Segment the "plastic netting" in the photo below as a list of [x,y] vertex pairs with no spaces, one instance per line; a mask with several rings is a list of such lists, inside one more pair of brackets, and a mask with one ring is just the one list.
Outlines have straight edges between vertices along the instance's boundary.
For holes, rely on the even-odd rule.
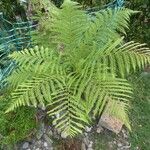
[[[15,65],[15,63],[8,59],[7,56],[10,53],[15,50],[20,51],[18,50],[23,50],[23,49],[32,47],[33,46],[33,42],[31,37],[31,33],[32,31],[35,27],[35,25],[33,25],[31,21],[24,22],[20,21],[19,21],[15,23],[11,23],[3,17],[3,13],[0,13],[0,89],[2,89],[6,84],[4,80],[11,72],[13,69]],[[124,3],[124,0],[116,0],[103,7],[106,8],[110,8],[117,9],[123,7]],[[94,11],[99,11],[99,9],[97,10],[94,8],[95,9],[91,9],[87,10],[89,13]],[[7,58],[6,60],[4,59]]]
[[4,84],[5,85],[4,77],[5,78],[10,74],[13,69],[15,65],[15,63],[8,59],[7,56],[10,53],[15,50],[19,51],[20,50],[34,46],[31,38],[31,31],[34,29],[35,25],[33,25],[31,21],[25,22],[19,21],[15,23],[11,23],[7,20],[4,18],[3,13],[0,13],[0,89],[3,88]]

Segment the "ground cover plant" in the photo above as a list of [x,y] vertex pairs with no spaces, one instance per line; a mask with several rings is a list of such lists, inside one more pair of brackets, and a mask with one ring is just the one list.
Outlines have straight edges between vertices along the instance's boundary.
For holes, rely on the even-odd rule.
[[31,135],[35,133],[37,126],[36,118],[35,113],[36,115],[36,110],[32,108],[33,109],[25,107],[13,112],[13,113],[6,114],[5,111],[6,108],[8,104],[9,98],[7,99],[2,96],[0,96],[0,149],[4,149],[11,150],[16,143],[21,141],[25,139],[25,138],[29,138]]
[[130,140],[132,144],[132,147],[130,148],[134,149],[137,147],[142,150],[142,149],[147,150],[149,149],[150,141],[150,137],[149,133],[150,129],[149,126],[150,122],[149,118],[150,106],[150,77],[149,73],[146,73],[146,72],[139,75],[135,75],[129,80],[133,82],[132,83],[134,87],[134,98],[132,101],[130,111],[131,112],[130,115],[131,125],[133,128],[131,133],[130,134]]

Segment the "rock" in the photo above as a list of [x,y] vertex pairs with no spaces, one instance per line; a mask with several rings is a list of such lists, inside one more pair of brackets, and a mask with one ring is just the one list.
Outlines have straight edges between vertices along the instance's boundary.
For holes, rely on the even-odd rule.
[[46,133],[49,137],[53,136],[53,133],[51,129],[48,129],[46,132]]
[[126,140],[128,137],[127,133],[125,129],[122,130],[123,136]]
[[108,142],[108,146],[110,150],[113,149],[113,143],[112,142]]
[[115,144],[117,144],[117,142],[115,141],[112,142]]
[[115,106],[115,108],[119,108],[122,107],[122,103],[120,102],[116,102],[118,101],[112,100],[109,96],[108,98],[108,102],[106,106],[104,111],[103,112],[99,121],[98,126],[101,126],[117,134],[120,132],[124,123],[118,118],[114,115],[111,115],[114,113],[110,113],[114,111],[113,110],[112,106]]
[[62,132],[61,135],[62,138],[66,139],[68,135],[64,132]]
[[127,140],[125,143],[126,146],[129,146],[130,144]]
[[23,149],[27,149],[29,147],[29,143],[27,142],[25,142],[22,147]]
[[46,110],[46,107],[44,106],[40,108],[44,111]]
[[41,123],[40,128],[37,133],[36,136],[36,137],[39,141],[43,135],[45,131],[45,128],[44,123]]
[[98,125],[103,127],[107,129],[112,131],[117,134],[121,131],[123,124],[120,120],[114,117],[107,114],[108,113],[103,113],[98,124]]
[[44,142],[44,147],[48,147],[48,146],[47,142]]
[[48,147],[51,147],[53,142],[50,137],[45,134],[44,133],[44,138],[48,145]]
[[86,132],[90,132],[92,129],[92,127],[87,127],[85,128]]
[[87,148],[87,150],[95,150],[92,148]]
[[88,133],[84,132],[84,135],[87,136],[88,136]]
[[36,133],[36,137],[39,141],[43,135],[43,132],[42,131],[38,131],[37,135]]
[[60,114],[58,112],[56,115],[57,120],[60,116]]
[[34,147],[37,148],[42,148],[40,147],[44,144],[43,143],[40,139],[39,141],[37,141],[34,143]]
[[88,147],[88,146],[90,143],[89,139],[87,138],[89,137],[85,137],[83,140],[84,144]]
[[99,133],[101,133],[104,129],[100,126],[98,127],[97,128],[96,132]]
[[88,148],[92,148],[93,143],[94,142],[90,141],[88,147]]
[[129,150],[131,147],[131,145],[127,146],[123,146],[119,149],[122,150]]
[[120,143],[117,144],[118,147],[122,147],[123,145]]
[[85,143],[82,143],[81,148],[81,150],[86,150],[86,146]]

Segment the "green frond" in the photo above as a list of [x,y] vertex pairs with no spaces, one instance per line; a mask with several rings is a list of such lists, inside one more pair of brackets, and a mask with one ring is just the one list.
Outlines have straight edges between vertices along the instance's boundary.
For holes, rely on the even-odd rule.
[[35,64],[40,65],[45,62],[49,62],[50,58],[53,59],[51,58],[55,55],[56,51],[54,54],[54,50],[47,48],[35,46],[34,48],[26,49],[21,51],[17,51],[10,55],[10,59],[11,58],[17,61],[17,62],[23,69],[25,65],[26,68],[33,66],[37,65]]
[[11,96],[12,101],[9,107],[6,112],[9,112],[13,110],[18,107],[27,105],[28,106],[32,106],[37,107],[38,104],[45,105],[45,101],[50,102],[52,98],[51,99],[51,94],[55,92],[57,89],[61,87],[62,89],[62,85],[61,78],[59,77],[46,75],[42,75],[38,77],[34,77],[26,82],[19,85],[18,86],[12,93]]
[[75,77],[77,76],[71,76],[69,75],[68,77],[64,78],[64,83],[63,87],[58,89],[55,93],[52,93],[52,103],[48,104],[49,108],[48,114],[51,116],[58,114],[60,116],[53,120],[53,125],[54,123],[56,128],[67,136],[72,136],[70,137],[77,135],[78,133],[82,133],[82,131],[85,127],[86,123],[87,125],[89,121],[89,117],[87,112],[86,114],[86,110],[84,106],[85,104],[82,98],[83,91],[80,91],[83,89],[78,86],[80,86],[80,82],[84,82],[83,81],[77,78]]
[[60,60],[60,56],[57,57],[57,53],[53,52],[55,51],[48,48],[44,48],[42,47],[40,48],[37,46],[31,49],[19,52],[14,52],[10,57],[17,61],[18,65],[16,69],[13,72],[12,76],[8,77],[7,80],[13,88],[20,84],[29,80],[33,77],[38,77],[39,74],[39,76],[42,74],[52,74],[50,75],[58,74],[60,75],[65,74],[65,70],[63,70],[61,64]]
[[[102,57],[102,62],[104,62],[112,69],[122,77],[124,77],[130,73],[137,71],[135,70],[140,70],[142,69],[150,63],[150,49],[146,47],[145,48],[145,44],[141,44],[133,42],[129,42],[120,46],[121,43],[118,42],[117,41],[113,43],[111,43],[111,48],[110,46],[102,51],[100,55],[104,55],[103,59]],[[120,39],[118,41],[122,42],[120,40]],[[115,44],[117,43],[118,45]]]
[[71,50],[71,48],[73,48],[72,50],[78,45],[83,36],[83,32],[85,32],[88,24],[87,17],[84,11],[80,9],[79,10],[80,6],[73,2],[64,2],[63,6],[62,4],[62,9],[59,10],[59,13],[57,17],[53,19],[52,28],[52,32],[56,33],[55,34],[55,36],[53,38],[53,42],[59,43],[63,43],[66,48],[66,50]]
[[132,89],[130,85],[127,81],[128,80],[116,78],[110,78],[110,76],[106,76],[104,79],[105,74],[101,74],[101,78],[96,79],[96,81],[94,80],[91,81],[90,84],[88,84],[85,90],[85,98],[87,102],[86,103],[86,109],[87,113],[90,113],[92,111],[94,116],[100,115],[102,113],[103,109],[107,103],[108,101],[108,97],[116,101],[118,101],[118,100],[126,103],[127,102],[132,98],[132,93],[133,95]]
[[120,37],[120,33],[126,34],[125,29],[128,29],[128,24],[130,17],[130,16],[133,11],[130,10],[125,8],[123,8],[121,9],[115,10],[115,12],[111,9],[107,9],[103,11],[96,13],[96,18],[89,22],[88,28],[85,33],[85,40],[89,42],[92,41],[93,41],[97,42],[100,47],[99,43],[100,44],[103,45],[107,43],[110,40],[114,40],[119,38]]

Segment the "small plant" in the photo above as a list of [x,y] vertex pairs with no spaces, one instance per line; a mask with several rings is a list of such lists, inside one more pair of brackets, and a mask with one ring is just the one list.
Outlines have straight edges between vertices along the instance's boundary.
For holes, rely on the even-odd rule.
[[29,138],[33,133],[33,132],[37,125],[35,116],[36,110],[32,108],[22,107],[21,109],[8,114],[5,114],[5,110],[8,104],[9,100],[10,99],[2,96],[0,96],[0,149],[12,149],[13,145],[22,140],[26,138]]
[[[58,116],[53,118],[53,124],[63,135],[72,137],[82,132],[85,127],[91,123],[92,119],[98,117],[105,109],[108,102],[112,103],[108,113],[117,117],[124,122],[126,126],[130,129],[130,125],[127,114],[128,102],[132,97],[132,87],[125,78],[131,73],[143,68],[146,65],[150,63],[149,49],[144,46],[146,45],[133,42],[124,43],[123,37],[119,35],[125,33],[125,29],[128,28],[128,23],[130,16],[134,12],[125,8],[117,10],[108,9],[98,13],[93,17],[87,14],[77,3],[66,0],[62,5],[61,9],[57,9],[57,13],[53,14],[51,19],[50,28],[49,40],[44,39],[47,44],[42,46],[37,46],[33,48],[24,50],[20,52],[15,52],[9,56],[18,63],[18,67],[8,79],[11,91],[11,102],[6,112],[14,111],[16,108],[24,106],[47,106],[47,111],[49,116]],[[45,49],[43,46],[49,47]]]

